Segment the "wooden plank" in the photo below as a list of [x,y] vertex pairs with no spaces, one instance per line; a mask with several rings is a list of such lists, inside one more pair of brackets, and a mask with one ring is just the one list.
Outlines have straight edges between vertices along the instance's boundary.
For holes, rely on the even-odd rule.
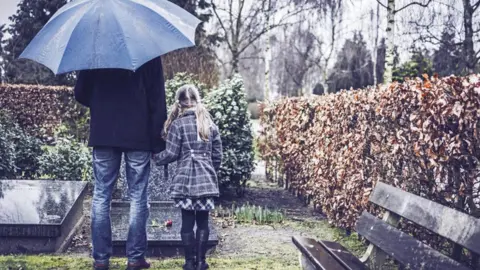
[[[362,262],[366,264],[372,269],[382,269],[383,266],[388,258],[388,254],[387,254],[373,244],[369,244],[367,250],[360,260]],[[400,216],[394,213],[386,210],[383,216],[382,221],[391,226],[397,228],[400,220]]]
[[411,236],[402,232],[391,226],[367,212],[364,212],[357,222],[356,231],[377,247],[381,249],[390,256],[411,269],[420,269],[429,270],[446,269],[467,270],[468,268],[446,256],[417,240]]
[[306,257],[310,262],[316,269],[327,270],[344,270],[345,268],[323,247],[319,243],[313,239],[301,237],[293,237],[292,240],[293,242],[300,251],[304,257]]
[[367,268],[361,261],[340,244],[335,242],[325,241],[321,240],[317,242],[324,247],[331,255],[345,267],[345,269],[352,270],[366,270]]
[[378,182],[373,192],[370,197],[370,201],[411,221],[476,253],[480,255],[480,220],[473,217],[450,208],[391,186],[384,183]]

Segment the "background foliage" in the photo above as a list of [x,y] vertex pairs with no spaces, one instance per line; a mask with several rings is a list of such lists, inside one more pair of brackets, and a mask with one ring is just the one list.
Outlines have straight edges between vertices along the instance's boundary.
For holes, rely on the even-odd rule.
[[0,110],[0,179],[32,178],[36,176],[39,167],[39,163],[37,159],[42,153],[40,140],[26,133],[17,123],[13,121],[9,114]]
[[8,111],[23,130],[39,138],[46,142],[50,142],[54,140],[54,135],[62,125],[68,127],[71,132],[80,140],[86,140],[88,123],[88,113],[86,109],[75,101],[73,95],[73,91],[68,87],[61,87],[34,85],[18,85],[2,84],[0,87],[0,108]]
[[86,147],[83,143],[77,141],[72,138],[58,138],[55,146],[51,147],[45,147],[45,153],[39,157],[40,169],[40,173],[44,179],[45,178],[59,180],[72,180],[91,181],[93,173],[92,170],[92,157],[90,149]]
[[[262,124],[265,129],[259,144],[262,155],[271,164],[276,160],[280,163],[288,185],[311,199],[326,215],[331,223],[344,228],[353,228],[360,213],[371,207],[367,200],[376,182],[381,181],[480,218],[479,206],[480,170],[479,164],[480,152],[480,120],[478,108],[480,108],[480,76],[474,75],[468,77],[449,77],[442,79],[424,77],[424,81],[417,79],[369,90],[347,91],[314,98],[292,98],[265,105],[263,109]],[[445,242],[435,242],[430,233],[411,228],[411,232],[429,240],[431,245],[441,245]]]
[[[40,167],[36,174],[46,178],[87,180],[91,179],[90,166],[90,155],[84,144],[88,138],[88,131],[89,115],[86,109],[75,102],[71,88],[67,87],[34,86],[24,85],[8,85],[0,85],[0,106],[16,117],[14,120],[19,122],[18,129],[24,131],[31,138],[37,137],[42,139],[43,143],[38,140],[38,147],[43,144],[45,153],[31,152],[31,158],[39,156]],[[224,161],[219,176],[222,188],[235,187],[240,193],[254,168],[251,126],[243,82],[239,76],[227,81],[215,90],[209,91],[207,86],[199,81],[198,77],[187,73],[177,73],[173,79],[166,81],[166,91],[167,103],[170,107],[173,103],[176,90],[184,84],[193,84],[198,87],[205,102],[221,132],[224,149]],[[10,148],[4,137],[0,143],[6,147],[2,149],[2,167],[14,168],[13,164],[17,164],[15,160],[15,150]]]

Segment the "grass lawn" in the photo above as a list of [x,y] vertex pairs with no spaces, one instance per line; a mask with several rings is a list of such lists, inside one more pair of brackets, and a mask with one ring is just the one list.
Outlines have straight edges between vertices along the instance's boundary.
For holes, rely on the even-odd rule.
[[[65,256],[0,256],[0,270],[42,270],[91,269],[92,260],[88,258],[63,255]],[[290,269],[295,270],[299,269],[298,261],[286,261],[281,258],[270,258],[259,257],[255,258],[247,258],[243,259],[237,258],[232,259],[226,258],[209,258],[210,269],[227,269],[231,270],[258,269]],[[183,259],[167,259],[163,260],[155,259],[149,259],[152,264],[152,269],[163,270],[181,269],[183,263]],[[125,269],[125,259],[118,259],[116,258],[111,261],[111,269]]]

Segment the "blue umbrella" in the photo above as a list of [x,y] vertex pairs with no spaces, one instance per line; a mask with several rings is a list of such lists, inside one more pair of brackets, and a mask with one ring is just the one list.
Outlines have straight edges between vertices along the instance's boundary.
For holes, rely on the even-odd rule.
[[200,22],[197,18],[178,6],[166,0],[76,0],[67,4],[57,11],[31,42],[19,57],[33,60],[46,66],[56,74],[60,74],[78,70],[92,69],[115,68],[125,69],[134,71],[150,60],[171,51],[195,45],[195,30]]

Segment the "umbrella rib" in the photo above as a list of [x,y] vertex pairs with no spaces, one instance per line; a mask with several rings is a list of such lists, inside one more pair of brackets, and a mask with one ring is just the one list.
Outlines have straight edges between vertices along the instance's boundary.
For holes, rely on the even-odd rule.
[[83,0],[83,2],[78,0],[77,1],[71,2],[65,5],[58,10],[57,11],[49,20],[45,25],[45,26],[55,19],[60,15],[64,13],[73,8],[75,8],[79,6],[88,4],[92,4],[93,3],[89,0]]
[[[72,38],[71,37],[76,30],[81,21],[85,15],[86,14],[94,7],[93,3],[89,8],[87,8],[80,18],[80,19],[77,23],[73,28],[72,32],[70,34],[69,39],[62,54],[61,60],[59,64],[58,63],[57,72],[58,72],[62,66],[65,54],[72,40]],[[66,73],[71,71],[72,70],[68,70],[64,72],[61,73],[65,73]],[[61,74],[60,73],[56,73],[59,74]]]
[[[161,14],[147,5],[143,4],[140,2],[136,0],[126,0],[134,3],[135,3],[143,7],[148,9],[154,13],[164,18],[164,20],[170,23],[172,23]],[[169,13],[169,15],[173,16],[180,22],[182,22],[183,21],[181,17],[180,16],[175,14]],[[187,24],[184,24],[188,27],[195,29],[197,28],[201,21],[197,18],[195,17],[198,21],[198,23],[194,26],[196,27],[191,27]],[[183,33],[182,31],[178,31],[183,37],[190,41],[190,38]],[[174,29],[178,29],[176,25],[171,24],[176,28]],[[168,3],[176,6],[176,5],[167,1]],[[184,11],[188,13],[185,9]],[[192,16],[194,16],[190,14],[190,13],[188,14]],[[125,0],[121,0],[124,1],[126,1]]]
[[[130,50],[126,41],[125,40],[125,32],[122,26],[117,17],[117,14],[114,12],[112,12],[115,19],[115,21],[117,25],[122,33],[123,44],[124,44],[128,54],[130,60],[133,60],[132,57]],[[135,70],[137,68],[135,64],[132,64],[132,68]]]

